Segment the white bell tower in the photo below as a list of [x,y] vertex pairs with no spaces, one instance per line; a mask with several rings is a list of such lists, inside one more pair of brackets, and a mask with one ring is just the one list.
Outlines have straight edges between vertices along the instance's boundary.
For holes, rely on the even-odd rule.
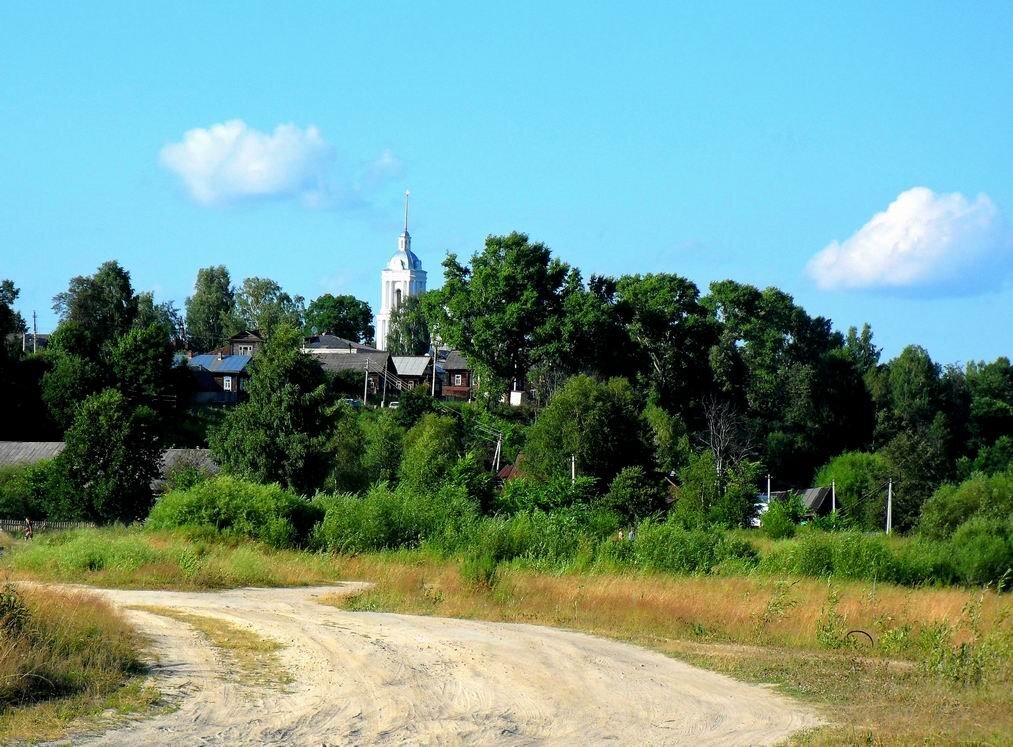
[[411,237],[408,230],[408,202],[409,192],[405,191],[404,229],[398,240],[398,249],[381,274],[381,307],[377,317],[377,347],[382,350],[387,350],[387,340],[390,330],[390,319],[393,312],[408,297],[421,295],[426,289],[426,274],[418,258],[411,250]]

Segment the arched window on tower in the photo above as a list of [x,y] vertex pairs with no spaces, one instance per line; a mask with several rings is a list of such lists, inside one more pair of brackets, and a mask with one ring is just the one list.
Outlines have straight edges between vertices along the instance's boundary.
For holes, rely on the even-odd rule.
[[400,307],[402,298],[402,292],[399,287],[395,292],[395,304],[394,308],[396,309]]

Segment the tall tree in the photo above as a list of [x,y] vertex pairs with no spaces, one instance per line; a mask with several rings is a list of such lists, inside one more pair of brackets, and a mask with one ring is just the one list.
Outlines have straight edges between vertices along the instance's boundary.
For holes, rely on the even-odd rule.
[[302,340],[301,331],[286,324],[276,328],[261,352],[254,358],[247,401],[230,410],[220,425],[211,432],[210,446],[220,460],[224,469],[239,476],[263,482],[275,482],[306,492],[311,492],[322,484],[327,472],[326,455],[330,433],[329,416],[324,412],[325,386],[323,373],[318,362],[299,350]]
[[60,317],[61,323],[72,322],[81,326],[87,333],[91,349],[97,354],[105,344],[127,331],[137,315],[138,301],[131,284],[129,273],[115,261],[109,261],[102,264],[93,276],[77,276],[71,279],[67,290],[54,297],[53,309]]
[[304,310],[304,300],[302,296],[291,296],[283,290],[277,282],[268,278],[253,277],[245,279],[236,296],[236,306],[239,318],[247,330],[259,330],[264,336],[270,336],[278,325],[285,325],[298,328],[302,326]]
[[84,400],[65,439],[66,447],[59,459],[66,469],[66,474],[78,493],[89,518],[100,523],[119,521],[131,522],[145,517],[152,503],[151,481],[158,473],[158,459],[160,450],[155,433],[154,414],[148,407],[132,407],[117,390],[108,389]]
[[221,347],[230,336],[240,330],[241,324],[238,318],[236,308],[235,290],[232,286],[229,272],[224,265],[198,269],[193,295],[186,299],[186,326],[192,347],[198,351],[208,351]]
[[583,374],[572,378],[556,393],[529,429],[524,452],[524,469],[538,478],[569,477],[571,468],[571,456],[575,457],[577,474],[592,476],[599,480],[598,488],[602,493],[622,468],[631,465],[648,465],[653,458],[647,426],[640,414],[638,399],[628,381],[617,378],[602,383]]
[[27,329],[25,321],[19,312],[14,309],[14,304],[20,292],[11,280],[7,279],[0,281],[0,346],[5,346],[8,335],[25,333]]
[[367,303],[350,295],[334,295],[327,293],[313,300],[308,306],[305,313],[305,326],[307,334],[331,334],[356,342],[369,344],[373,342],[375,332],[372,311]]
[[701,304],[697,286],[687,279],[673,274],[624,275],[615,284],[615,297],[619,315],[625,324],[633,345],[632,352],[645,381],[656,393],[663,405],[684,415],[697,411],[710,388],[712,379],[708,359],[709,350],[718,340],[718,329]]
[[168,301],[161,303],[155,303],[152,292],[143,292],[138,295],[138,306],[137,315],[134,321],[134,328],[145,329],[152,325],[157,325],[174,350],[186,350],[188,343],[185,320],[173,301]]
[[392,355],[422,355],[431,349],[431,339],[429,326],[426,316],[424,307],[419,297],[408,297],[392,312],[387,342],[387,351]]
[[552,342],[554,332],[558,331],[563,285],[569,269],[565,263],[551,257],[550,249],[542,243],[531,242],[526,234],[514,232],[506,236],[489,236],[482,251],[473,255],[468,266],[461,264],[455,254],[448,255],[444,262],[445,283],[441,289],[427,293],[427,305],[440,313],[430,320],[443,341],[465,353],[471,361],[485,373],[484,386],[506,389],[514,382],[522,387],[533,362],[539,360],[543,347]]

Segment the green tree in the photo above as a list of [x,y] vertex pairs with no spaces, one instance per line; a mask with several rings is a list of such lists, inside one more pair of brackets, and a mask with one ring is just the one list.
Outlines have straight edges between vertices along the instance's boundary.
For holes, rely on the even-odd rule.
[[11,280],[7,279],[0,281],[0,354],[6,351],[7,339],[8,335],[22,334],[27,331],[27,326],[22,316],[14,307],[20,292]]
[[442,288],[426,294],[428,307],[438,311],[438,317],[430,318],[442,340],[462,352],[484,373],[483,386],[491,391],[508,389],[514,384],[523,386],[532,364],[541,358],[543,347],[551,343],[558,332],[563,286],[569,267],[553,257],[547,245],[531,242],[525,234],[515,232],[505,236],[489,236],[482,251],[473,255],[469,266],[462,265],[455,254],[448,255],[443,264],[445,280]]
[[66,448],[57,460],[64,465],[69,480],[78,493],[87,516],[96,522],[133,521],[145,517],[152,504],[151,481],[158,475],[160,451],[155,434],[154,412],[145,406],[132,407],[119,391],[108,389],[84,399],[65,438]]
[[276,281],[266,278],[253,277],[245,279],[236,296],[236,307],[239,318],[247,330],[259,330],[264,336],[270,336],[280,324],[301,329],[304,315],[304,299],[297,295],[293,297],[286,293]]
[[380,481],[392,484],[396,481],[401,460],[405,435],[405,430],[399,423],[395,415],[396,411],[385,410],[374,417],[363,418],[362,427],[365,440],[365,447],[362,460],[369,482],[374,483]]
[[119,338],[111,349],[109,357],[112,371],[118,388],[132,401],[152,404],[173,393],[174,384],[173,373],[173,347],[164,327],[156,322],[146,327],[134,327]]
[[1013,468],[990,476],[976,474],[958,484],[945,484],[939,487],[923,505],[918,526],[920,532],[933,539],[944,539],[949,537],[964,523],[975,517],[990,519],[1008,520],[1013,513]]
[[760,471],[758,463],[746,460],[736,462],[725,468],[723,474],[717,467],[714,451],[707,449],[691,455],[686,465],[679,472],[679,492],[674,508],[674,517],[686,526],[704,526],[713,524],[728,527],[746,526],[755,514],[756,486]]
[[408,297],[391,313],[390,328],[386,344],[386,349],[391,355],[398,356],[423,355],[431,350],[431,335],[424,307],[419,297]]
[[193,295],[186,299],[186,324],[191,346],[198,351],[208,351],[220,348],[231,335],[239,331],[241,327],[236,308],[235,290],[232,286],[229,271],[222,265],[198,269]]
[[100,364],[81,356],[56,350],[47,355],[52,367],[42,375],[41,395],[53,420],[61,430],[70,427],[75,420],[78,409],[85,399],[103,388],[108,380]]
[[70,281],[68,290],[54,297],[53,308],[63,322],[75,322],[88,331],[93,354],[97,356],[102,346],[120,336],[130,328],[137,314],[138,300],[133,290],[128,272],[115,261],[109,261],[102,264],[94,275],[73,277]]
[[610,484],[608,491],[603,497],[601,503],[604,507],[618,514],[628,525],[632,525],[658,511],[664,506],[664,494],[658,482],[650,478],[641,466],[633,465],[620,470]]
[[834,485],[838,510],[857,526],[867,531],[882,530],[884,526],[887,482],[890,475],[890,463],[884,455],[879,453],[852,451],[836,456],[818,470],[814,479],[814,486],[827,487]]
[[633,346],[631,351],[642,379],[656,392],[662,406],[684,416],[696,412],[711,386],[712,378],[708,359],[709,351],[718,340],[718,328],[700,301],[698,288],[691,281],[674,274],[623,275],[616,283],[616,302],[619,316],[624,322]]
[[428,494],[437,491],[451,471],[460,456],[459,444],[460,436],[457,422],[453,417],[431,413],[426,415],[405,434],[403,455],[399,469],[399,484],[416,494]]
[[646,425],[640,415],[638,399],[628,381],[616,378],[601,382],[583,374],[570,379],[552,398],[529,429],[524,449],[524,468],[526,472],[543,480],[569,475],[571,470],[571,456],[576,456],[576,473],[597,478],[603,490],[623,467],[649,464],[651,453]]
[[283,324],[276,328],[265,346],[253,360],[247,401],[231,409],[220,425],[211,430],[209,444],[224,470],[240,477],[262,482],[276,482],[303,492],[312,491],[323,483],[327,470],[327,442],[330,435],[330,422],[323,406],[326,388],[321,368],[313,358],[300,352],[302,337],[298,329]]
[[369,483],[367,471],[363,463],[365,444],[364,433],[359,421],[359,416],[355,409],[346,403],[340,403],[334,415],[335,423],[327,447],[327,452],[331,466],[325,488],[336,492],[357,492],[366,488]]
[[931,424],[940,407],[940,367],[934,363],[926,350],[920,346],[910,345],[905,348],[898,357],[889,363],[889,381],[891,404],[895,417],[902,427],[914,430],[926,427]]
[[143,329],[156,324],[171,346],[173,350],[185,350],[188,346],[188,340],[185,321],[182,315],[173,302],[169,301],[156,304],[152,293],[148,292],[138,294],[138,308],[133,327]]
[[332,334],[356,342],[370,344],[374,341],[373,316],[369,304],[350,295],[334,295],[327,293],[313,300],[308,306],[305,313],[305,328],[307,334]]
[[881,349],[874,344],[872,330],[869,324],[865,322],[860,333],[855,326],[849,327],[845,340],[845,349],[858,370],[863,374],[877,366],[880,359]]

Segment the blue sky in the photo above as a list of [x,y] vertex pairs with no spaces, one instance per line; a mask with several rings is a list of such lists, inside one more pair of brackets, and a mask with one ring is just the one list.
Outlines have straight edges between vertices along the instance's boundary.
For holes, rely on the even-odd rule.
[[113,257],[130,270],[136,287],[183,305],[199,266],[224,263],[238,282],[250,275],[268,276],[309,300],[324,292],[349,292],[377,304],[380,269],[396,247],[402,192],[411,188],[413,245],[436,287],[445,251],[471,255],[488,234],[522,230],[589,274],[670,271],[688,276],[701,286],[722,278],[784,288],[812,313],[830,316],[841,330],[868,321],[888,356],[915,341],[944,363],[1013,354],[1013,3],[769,3],[384,3],[5,3],[0,6],[0,273],[22,287],[21,312],[39,311],[42,331],[55,325],[50,300],[70,279]]

